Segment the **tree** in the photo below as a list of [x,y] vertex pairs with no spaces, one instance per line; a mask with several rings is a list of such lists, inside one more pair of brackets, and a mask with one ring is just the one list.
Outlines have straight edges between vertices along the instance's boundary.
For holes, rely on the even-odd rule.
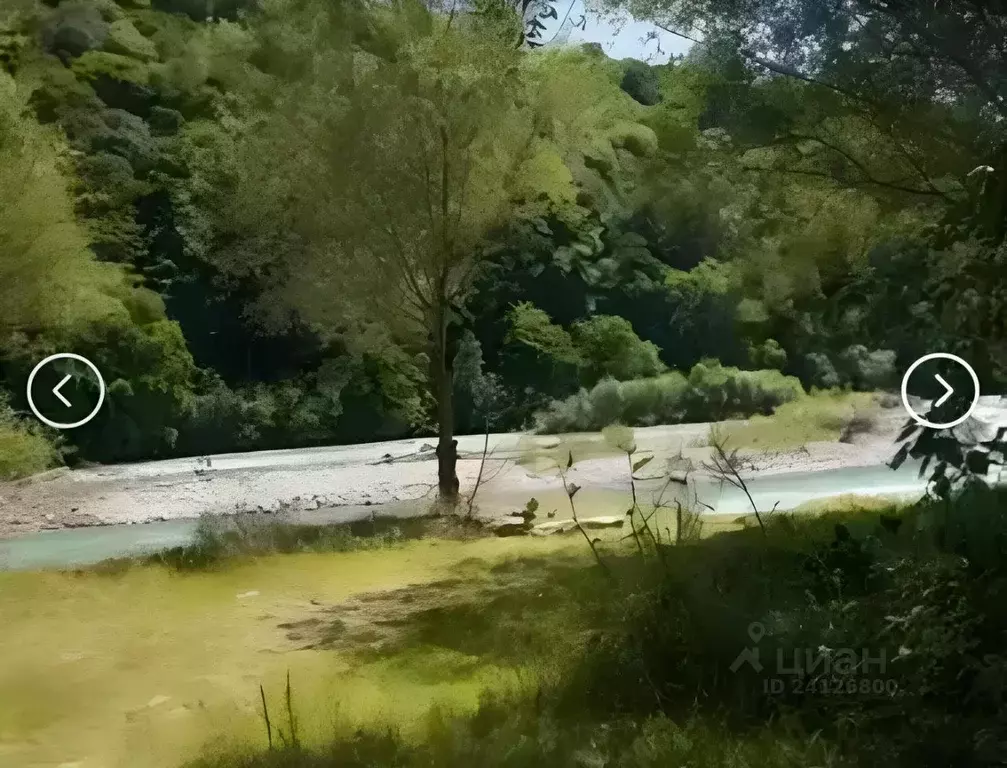
[[71,328],[82,323],[112,317],[128,321],[129,315],[122,300],[131,292],[124,272],[120,267],[96,262],[87,247],[87,234],[75,219],[61,148],[55,135],[25,116],[23,97],[11,77],[0,72],[0,308],[0,346],[4,346],[14,334],[30,338],[46,330]]
[[662,99],[658,77],[654,69],[643,62],[632,60],[627,66],[621,84],[621,88],[638,102],[646,106],[651,106],[659,103]]
[[[823,3],[818,0],[611,0],[607,5],[624,8],[696,43],[690,57],[721,70],[720,113],[757,108],[759,120],[747,119],[770,128],[768,139],[814,146],[829,164],[798,171],[903,193],[942,198],[960,192],[943,177],[949,155],[960,162],[952,171],[958,183],[983,157],[987,163],[1003,153],[1003,118],[1007,116],[1007,60],[1003,43],[1007,25],[1003,5],[971,0],[948,2],[855,0],[841,3]],[[811,89],[818,105],[811,112],[793,109],[793,100],[778,90],[779,99],[746,99],[744,83],[758,77],[758,82],[784,82]],[[887,174],[877,174],[879,155],[892,166]],[[848,123],[837,137],[837,116]],[[824,130],[808,131],[807,117]]]
[[[367,327],[426,357],[429,390],[436,407],[439,494],[449,501],[457,496],[451,333],[488,258],[487,238],[511,218],[574,204],[574,187],[561,150],[563,136],[548,112],[549,90],[543,87],[543,60],[519,52],[500,30],[479,17],[438,18],[410,2],[374,12],[375,56],[330,38],[320,65],[288,86],[289,93],[244,146],[243,176],[232,210],[236,245],[213,256],[231,274],[268,276],[276,286],[260,310],[282,321],[294,311],[328,333],[351,336]],[[239,234],[257,232],[254,241]]]

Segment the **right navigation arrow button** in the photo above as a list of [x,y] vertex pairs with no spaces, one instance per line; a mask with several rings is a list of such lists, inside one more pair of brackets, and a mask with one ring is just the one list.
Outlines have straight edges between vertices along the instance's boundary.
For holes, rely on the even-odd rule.
[[935,374],[936,379],[946,390],[942,396],[934,402],[934,407],[939,407],[945,403],[949,397],[953,394],[954,390],[940,374]]
[[[949,353],[938,352],[925,355],[914,362],[904,374],[901,387],[901,399],[908,414],[917,423],[925,427],[942,430],[954,427],[968,419],[978,404],[980,395],[980,383],[974,369],[962,358]],[[948,421],[936,422],[930,421],[926,416],[914,409],[914,402],[910,401],[910,381],[914,372],[922,365],[933,361],[945,361],[943,371],[955,383],[954,387],[939,373],[933,370],[934,363],[922,372],[924,380],[919,382],[919,386],[913,386],[916,407],[930,408],[928,415],[943,406],[954,409],[954,413],[940,413],[934,415]],[[960,391],[972,390],[968,403],[964,397],[960,408],[949,401],[956,388]],[[940,384],[944,391],[938,395],[934,390],[934,380]],[[930,406],[926,405],[926,400],[930,400]]]

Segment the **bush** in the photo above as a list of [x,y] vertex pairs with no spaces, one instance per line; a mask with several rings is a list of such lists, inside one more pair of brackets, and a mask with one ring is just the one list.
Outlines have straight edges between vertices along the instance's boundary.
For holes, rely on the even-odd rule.
[[625,407],[625,401],[618,381],[607,377],[597,384],[591,391],[589,395],[590,409],[596,423],[612,424],[621,420]]
[[141,34],[137,30],[129,20],[121,19],[111,24],[108,37],[104,46],[105,50],[111,53],[145,61],[150,61],[157,58],[157,51],[155,45]]
[[576,393],[563,400],[554,401],[548,408],[534,414],[535,431],[542,433],[548,433],[579,432],[599,429],[607,425],[597,426],[595,421],[589,393],[582,388]]
[[840,366],[845,379],[844,383],[850,383],[855,388],[865,390],[881,389],[894,387],[898,380],[896,368],[896,353],[892,350],[879,350],[869,351],[864,345],[851,345],[840,354]]
[[749,359],[752,365],[759,369],[769,369],[782,370],[786,367],[788,360],[787,353],[775,339],[767,339],[764,343],[758,346],[749,346]]
[[583,366],[586,383],[592,384],[605,377],[626,380],[656,376],[665,369],[660,359],[660,349],[651,342],[641,340],[627,319],[618,316],[598,315],[574,324],[572,334],[573,342]]
[[523,302],[513,307],[508,314],[509,330],[505,341],[521,343],[557,361],[580,365],[579,351],[575,348],[570,334],[561,326],[553,323],[547,313],[528,302]]
[[197,371],[179,326],[175,322],[162,319],[141,325],[122,323],[97,324],[71,338],[74,345],[100,369],[108,385],[107,404],[94,420],[74,431],[73,441],[80,449],[82,458],[103,462],[129,461],[171,455],[175,447],[176,428],[192,408],[193,378]]
[[827,355],[820,353],[809,353],[805,358],[805,365],[804,378],[811,386],[824,389],[832,389],[841,386],[841,380],[832,362]]
[[686,378],[678,372],[672,372],[657,377],[627,381],[622,383],[622,391],[625,407],[622,417],[627,424],[649,426],[660,423],[673,422],[681,419],[680,405],[688,386]]
[[45,23],[42,30],[42,42],[48,52],[66,57],[76,57],[100,47],[108,37],[109,27],[98,9],[77,3],[66,3],[62,8],[56,9]]
[[342,413],[341,387],[328,389],[311,377],[268,385],[261,384],[241,390],[232,390],[217,375],[211,375],[202,385],[191,410],[181,429],[180,447],[183,453],[210,453],[242,450],[297,447],[336,440],[338,420]]
[[633,426],[716,420],[771,413],[775,407],[803,396],[804,392],[798,380],[774,370],[744,371],[707,362],[695,365],[687,379],[676,371],[655,377],[627,381],[603,380],[589,392],[583,390],[562,401],[556,401],[535,415],[535,430],[544,433],[597,430],[617,422]]
[[746,371],[725,367],[716,362],[694,365],[688,379],[689,387],[685,394],[686,420],[706,421],[748,416],[759,413],[769,415],[777,405],[797,399],[805,393],[796,377],[788,377],[775,370]]
[[57,463],[58,455],[53,446],[33,427],[20,422],[7,404],[5,396],[0,392],[0,481],[9,481],[40,472]]

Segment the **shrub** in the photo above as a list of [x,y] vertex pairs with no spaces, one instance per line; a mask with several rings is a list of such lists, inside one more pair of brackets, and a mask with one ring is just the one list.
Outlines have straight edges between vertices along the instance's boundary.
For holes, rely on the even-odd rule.
[[606,425],[597,426],[594,419],[589,393],[582,389],[562,401],[556,400],[546,409],[535,414],[536,431],[543,433],[554,433],[587,431],[601,428]]
[[772,369],[781,370],[786,367],[788,360],[787,353],[775,339],[767,339],[764,343],[758,346],[751,346],[749,349],[749,358],[752,365],[760,369]]
[[625,408],[625,403],[619,382],[611,378],[606,378],[597,384],[590,392],[588,397],[593,421],[597,423],[612,424],[622,419]]
[[690,373],[685,398],[686,420],[706,421],[760,414],[769,415],[776,406],[796,399],[805,393],[799,381],[774,370],[746,371],[725,367],[716,362],[698,363]]
[[879,389],[893,387],[898,379],[896,369],[896,353],[892,350],[879,350],[869,351],[864,345],[852,345],[843,351],[839,358],[842,372],[847,382],[859,389]]
[[831,360],[823,353],[810,353],[805,356],[805,369],[804,378],[811,386],[826,389],[830,389],[840,386],[841,380]]
[[72,71],[82,80],[92,82],[102,77],[107,77],[114,80],[141,85],[147,85],[149,78],[149,70],[146,65],[132,58],[105,51],[89,50],[75,60],[72,66]]
[[109,28],[98,9],[77,3],[73,4],[68,3],[63,7],[55,10],[43,26],[42,33],[43,45],[48,52],[63,56],[76,57],[102,46],[109,33]]
[[529,302],[523,302],[513,307],[508,314],[510,327],[506,340],[510,342],[518,342],[538,351],[558,361],[574,364],[580,364],[579,352],[575,348],[570,335],[562,326],[552,323],[549,315]]
[[686,378],[677,371],[656,377],[622,382],[622,391],[625,407],[622,417],[627,424],[649,426],[661,423],[674,423],[682,420],[681,404],[688,385]]
[[663,371],[664,367],[660,359],[660,349],[651,342],[641,340],[627,319],[619,316],[597,315],[573,325],[572,339],[583,366],[586,382],[593,383],[605,377],[626,380],[655,376]]
[[157,51],[155,45],[143,36],[129,20],[121,19],[111,24],[108,37],[104,46],[105,50],[111,53],[145,61],[157,59]]
[[648,157],[656,153],[658,146],[658,141],[655,133],[650,127],[627,121],[618,121],[610,132],[609,137],[614,147],[624,149],[636,157]]
[[43,471],[57,462],[57,453],[53,446],[35,429],[20,422],[7,404],[5,396],[0,392],[0,481],[13,480]]
[[555,401],[547,408],[535,415],[535,431],[549,433],[592,430],[598,430],[617,422],[632,426],[648,426],[661,423],[679,423],[685,421],[706,421],[771,413],[775,407],[801,397],[804,392],[797,378],[785,376],[778,371],[744,371],[708,362],[695,365],[687,379],[676,371],[655,377],[620,382],[610,379],[603,380],[589,392],[584,390],[561,401]]

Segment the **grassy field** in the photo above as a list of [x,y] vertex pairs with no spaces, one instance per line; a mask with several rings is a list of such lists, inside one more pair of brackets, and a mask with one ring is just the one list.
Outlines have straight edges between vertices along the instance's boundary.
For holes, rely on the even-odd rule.
[[[597,632],[619,620],[626,594],[594,563],[581,537],[525,538],[398,538],[381,531],[376,539],[347,539],[345,532],[307,535],[304,542],[320,552],[256,556],[255,547],[291,552],[292,532],[259,530],[242,545],[203,559],[173,555],[143,564],[121,562],[82,572],[0,573],[0,614],[5,630],[0,639],[0,759],[5,765],[164,768],[198,757],[223,766],[243,755],[254,761],[268,745],[260,698],[265,694],[277,745],[286,726],[285,684],[289,673],[299,745],[319,752],[331,748],[334,735],[392,728],[386,742],[372,744],[374,759],[350,765],[394,765],[391,755],[430,748],[439,730],[474,717],[498,721],[501,729],[530,727],[512,722],[513,701],[526,702],[535,691],[569,677]],[[651,734],[635,748],[646,752],[650,738],[675,746],[714,727],[709,721],[661,722],[647,724]],[[624,580],[648,578],[631,557],[632,544],[609,537],[600,550]],[[719,740],[710,749],[745,752],[767,738],[758,735],[730,744]],[[476,757],[452,742],[457,757],[434,756],[431,765],[462,765]],[[741,518],[703,527],[702,536],[750,527]]]
[[[155,768],[177,765],[209,744],[264,745],[259,683],[280,709],[286,672],[290,670],[304,742],[321,743],[336,721],[348,727],[386,722],[409,732],[435,704],[446,712],[473,712],[483,691],[517,688],[541,659],[521,649],[561,650],[579,621],[578,578],[570,578],[570,564],[583,564],[583,544],[572,539],[493,539],[467,541],[426,539],[355,553],[270,555],[184,572],[152,565],[76,573],[0,573],[0,748],[0,765]],[[547,566],[553,575],[533,596],[515,590],[527,581],[541,579]],[[484,611],[496,604],[505,608],[491,622]]]
[[813,394],[778,406],[772,416],[752,416],[747,423],[736,425],[724,425],[717,429],[729,448],[759,451],[774,451],[798,448],[810,442],[841,440],[845,430],[855,418],[865,426],[882,411],[876,395],[869,393],[822,392]]
[[[554,661],[529,665],[523,686],[488,688],[473,711],[450,713],[435,705],[416,729],[352,728],[335,722],[324,745],[293,744],[281,712],[276,722],[287,731],[271,748],[210,749],[190,768],[595,768],[809,768],[933,768],[987,766],[1004,746],[997,735],[1005,724],[995,690],[974,687],[980,671],[1004,668],[991,627],[1002,627],[1004,494],[977,491],[955,504],[956,522],[933,529],[925,522],[950,511],[946,505],[842,511],[773,517],[765,532],[753,526],[640,556],[609,551],[603,571],[588,560],[522,559],[504,567],[507,599],[479,607],[447,608],[407,627],[403,649],[424,642],[507,664],[517,657]],[[821,655],[857,648],[885,661],[870,674],[861,665],[840,667],[811,677],[790,666],[794,650],[807,648]],[[783,653],[788,665],[772,667],[737,666],[739,652],[756,645],[766,665]],[[947,557],[948,546],[970,558]],[[771,693],[768,680],[777,680],[782,687]],[[535,595],[549,602],[544,613]],[[513,646],[524,632],[528,644]]]
[[[869,429],[884,411],[881,405],[882,395],[874,393],[834,391],[819,391],[779,405],[770,416],[755,415],[746,420],[736,420],[719,423],[715,432],[725,440],[728,447],[754,451],[778,451],[798,448],[810,442],[824,441],[829,442],[848,438],[853,431]],[[555,438],[555,442],[542,446],[543,438],[528,438],[522,447],[519,463],[536,468],[555,466],[572,452],[575,461],[619,455],[620,450],[601,432],[563,434]],[[699,438],[687,442],[693,447],[699,447],[709,441]]]

